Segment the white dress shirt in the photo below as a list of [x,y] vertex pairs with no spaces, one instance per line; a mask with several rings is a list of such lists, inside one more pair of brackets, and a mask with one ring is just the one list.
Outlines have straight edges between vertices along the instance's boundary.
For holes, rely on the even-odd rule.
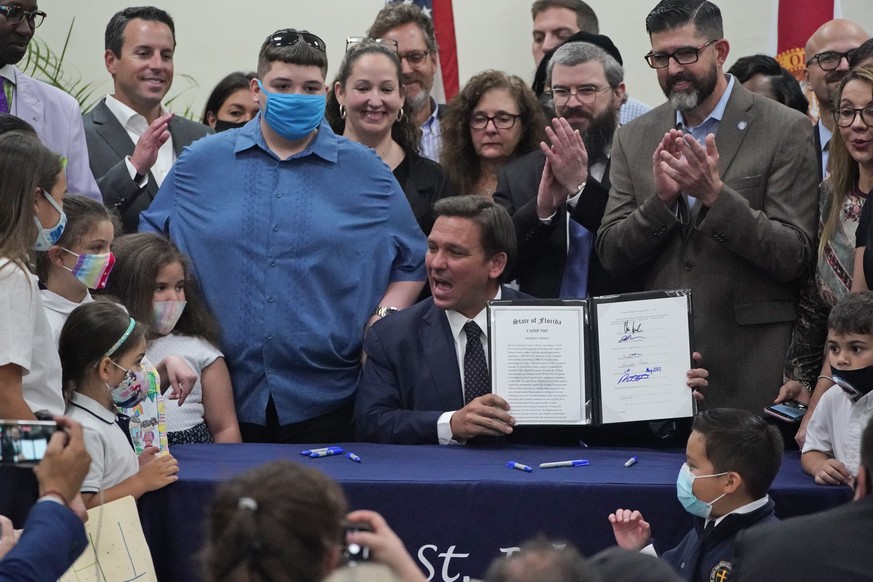
[[[107,95],[105,101],[106,105],[126,131],[132,142],[136,144],[149,125],[145,117],[115,98],[111,95]],[[159,148],[157,160],[150,170],[155,179],[157,185],[159,188],[172,167],[176,159],[172,136]],[[125,161],[132,180],[137,172],[127,157]],[[148,177],[137,185],[141,187],[147,183]],[[162,115],[169,112],[161,105]]]

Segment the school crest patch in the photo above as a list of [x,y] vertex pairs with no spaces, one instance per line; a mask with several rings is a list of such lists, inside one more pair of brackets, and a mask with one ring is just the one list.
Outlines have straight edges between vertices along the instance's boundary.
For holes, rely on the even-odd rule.
[[727,561],[720,561],[712,570],[709,577],[710,582],[728,582],[731,578],[732,564]]

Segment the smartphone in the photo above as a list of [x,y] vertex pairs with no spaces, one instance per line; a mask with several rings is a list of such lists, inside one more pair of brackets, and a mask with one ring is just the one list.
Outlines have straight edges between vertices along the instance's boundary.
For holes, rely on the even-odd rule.
[[780,404],[775,404],[767,407],[763,410],[767,414],[783,421],[791,423],[799,423],[807,411],[807,406],[795,401],[787,401]]
[[0,466],[18,466],[31,467],[37,465],[42,459],[48,446],[48,442],[54,432],[58,430],[57,423],[51,420],[24,421],[18,420],[0,420]]
[[[343,558],[345,563],[352,565],[359,562],[369,561],[370,557],[370,551],[369,547],[356,544],[351,544],[345,543],[345,537],[344,535],[343,554]],[[345,522],[345,532],[364,531],[371,532],[372,529],[368,522]]]

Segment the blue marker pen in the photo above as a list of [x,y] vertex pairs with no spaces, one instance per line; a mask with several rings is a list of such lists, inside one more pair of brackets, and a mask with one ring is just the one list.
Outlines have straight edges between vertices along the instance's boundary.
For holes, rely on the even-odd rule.
[[345,450],[341,447],[330,447],[326,450],[317,450],[310,453],[309,458],[317,458],[342,454]]
[[324,452],[330,450],[334,450],[338,449],[342,453],[342,447],[336,446],[331,446],[327,447],[301,451],[300,454],[302,456],[308,456],[314,453],[319,453]]
[[637,459],[638,460],[636,456],[629,458],[624,464],[625,467],[628,468],[632,466],[637,463]]
[[361,458],[353,452],[350,452],[345,456],[349,459],[357,463],[361,463]]
[[512,468],[529,473],[532,472],[532,468],[526,465],[522,464],[512,461],[506,463],[507,468]]

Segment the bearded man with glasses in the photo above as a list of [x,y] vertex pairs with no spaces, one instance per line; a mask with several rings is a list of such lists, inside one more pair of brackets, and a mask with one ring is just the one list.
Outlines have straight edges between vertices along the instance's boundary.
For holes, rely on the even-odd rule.
[[405,92],[405,99],[412,111],[412,119],[415,125],[421,129],[421,155],[439,163],[441,142],[440,120],[445,110],[445,105],[437,103],[431,95],[438,62],[438,47],[431,18],[414,4],[398,2],[386,5],[377,15],[367,34],[368,38],[394,40],[397,44],[402,70],[402,80]]
[[102,202],[102,196],[89,167],[89,161],[79,104],[74,98],[59,89],[27,76],[15,66],[24,56],[37,28],[46,17],[46,13],[38,9],[37,0],[17,0],[0,4],[0,96],[0,113],[9,113],[22,119],[31,125],[47,147],[67,160],[65,171],[69,190],[75,193],[81,193]]
[[782,367],[796,316],[798,283],[814,256],[812,241],[816,220],[817,184],[811,122],[803,114],[747,90],[723,69],[730,47],[723,35],[721,11],[708,0],[661,0],[646,19],[652,50],[644,57],[655,72],[668,101],[617,130],[612,149],[611,191],[595,246],[604,267],[616,276],[644,275],[644,289],[692,289],[694,350],[703,354],[702,366],[709,371],[706,406],[742,408],[757,413],[771,403],[782,383]]
[[593,250],[593,238],[600,224],[609,192],[609,170],[612,139],[619,122],[619,112],[625,97],[625,88],[621,54],[609,38],[602,35],[578,32],[556,50],[548,64],[545,90],[556,116],[546,130],[549,142],[536,151],[507,164],[498,174],[498,188],[493,198],[511,213],[518,237],[519,256],[514,273],[521,291],[542,298],[580,298],[634,290],[636,284],[628,279],[618,281],[605,272]]

